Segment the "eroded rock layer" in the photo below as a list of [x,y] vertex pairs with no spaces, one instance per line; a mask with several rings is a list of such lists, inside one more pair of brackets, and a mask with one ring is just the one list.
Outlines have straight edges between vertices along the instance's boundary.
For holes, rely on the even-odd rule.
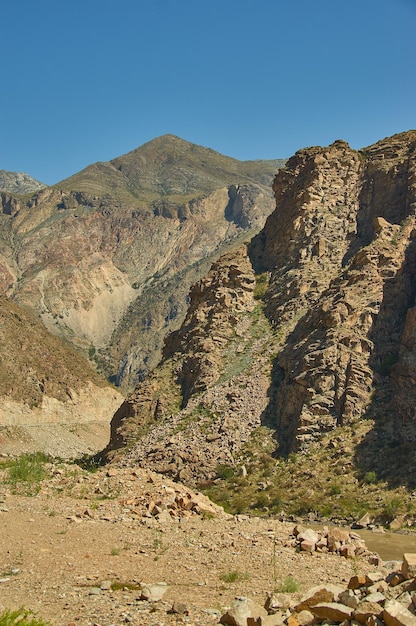
[[123,397],[117,390],[95,372],[88,362],[68,344],[47,331],[38,319],[6,298],[0,297],[0,440],[2,452],[42,451],[62,457],[71,457],[88,452],[95,452],[104,446],[108,436],[110,419]]

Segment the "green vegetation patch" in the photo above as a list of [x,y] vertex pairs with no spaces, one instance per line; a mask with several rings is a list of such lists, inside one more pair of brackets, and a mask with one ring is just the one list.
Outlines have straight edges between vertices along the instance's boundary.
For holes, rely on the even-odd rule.
[[8,609],[4,611],[0,614],[0,626],[50,626],[50,623],[36,617],[32,611],[22,608],[13,611]]
[[249,580],[250,576],[249,574],[245,572],[243,573],[238,570],[231,570],[220,575],[220,579],[224,582],[228,583],[241,582],[239,581]]
[[244,446],[233,465],[218,465],[215,481],[203,491],[215,502],[231,514],[248,514],[260,516],[273,516],[281,514],[305,517],[312,513],[317,519],[351,523],[367,513],[378,523],[388,525],[394,520],[403,519],[403,524],[416,526],[415,508],[412,499],[412,490],[402,485],[393,487],[379,475],[379,470],[364,470],[358,467],[355,453],[357,444],[365,439],[372,426],[371,421],[365,420],[349,426],[344,426],[324,435],[305,451],[299,451],[284,458],[276,456],[276,443],[273,430],[264,426],[253,431],[250,441]]
[[298,591],[299,589],[299,584],[291,575],[287,575],[284,579],[279,586],[277,586],[276,590],[277,592],[286,593],[294,593]]
[[13,486],[14,490],[19,491],[23,489],[27,495],[33,495],[38,492],[40,488],[40,484],[48,475],[47,469],[45,468],[45,464],[51,461],[50,457],[40,452],[22,455],[18,458],[2,464],[8,468],[7,476],[2,481]]

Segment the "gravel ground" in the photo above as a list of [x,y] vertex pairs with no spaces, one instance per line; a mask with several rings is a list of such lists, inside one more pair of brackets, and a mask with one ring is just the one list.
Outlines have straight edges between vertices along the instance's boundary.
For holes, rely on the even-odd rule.
[[[6,608],[26,607],[56,625],[78,624],[106,626],[128,623],[152,626],[166,624],[215,624],[235,596],[247,596],[263,604],[267,595],[290,574],[299,584],[298,596],[315,584],[330,582],[344,586],[352,575],[374,569],[366,560],[346,559],[333,554],[297,552],[291,543],[292,524],[256,518],[226,516],[218,509],[212,514],[201,499],[200,506],[185,509],[196,495],[183,487],[146,470],[103,470],[95,474],[86,474],[69,466],[55,471],[53,477],[44,482],[37,495],[29,496],[15,494],[3,483],[0,488],[0,607]],[[140,583],[165,582],[168,588],[160,602],[141,600]],[[174,602],[186,604],[188,614],[180,615],[169,612]],[[185,508],[167,513],[166,505],[176,498]]]

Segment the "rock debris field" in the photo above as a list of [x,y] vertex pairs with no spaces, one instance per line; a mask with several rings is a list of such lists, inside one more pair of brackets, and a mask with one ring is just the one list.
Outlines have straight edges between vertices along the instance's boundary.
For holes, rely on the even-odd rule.
[[[302,612],[298,621],[294,609],[313,586],[336,586],[336,596],[347,588],[353,576],[357,577],[356,591],[347,592],[360,600],[367,594],[361,591],[383,580],[395,569],[399,571],[402,564],[383,564],[355,536],[343,530],[331,535],[276,520],[227,515],[203,496],[150,471],[112,468],[89,473],[75,465],[63,465],[49,467],[50,475],[33,495],[25,495],[6,483],[7,469],[0,470],[0,600],[0,610],[26,607],[54,625],[93,625],[106,626],[129,623],[141,626],[180,624],[256,624],[309,623],[305,619],[345,624],[353,618],[352,609],[338,622],[313,616],[309,607]],[[268,597],[268,611],[248,619],[251,607],[264,607]],[[395,585],[410,584],[400,572]],[[405,610],[416,620],[409,610],[412,599],[409,594]]]

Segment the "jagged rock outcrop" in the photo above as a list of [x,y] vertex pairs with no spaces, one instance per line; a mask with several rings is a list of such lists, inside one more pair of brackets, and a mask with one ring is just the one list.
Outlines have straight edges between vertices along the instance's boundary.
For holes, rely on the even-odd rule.
[[[266,296],[268,314],[278,329],[284,324],[296,324],[277,362],[283,371],[283,381],[276,390],[274,411],[281,451],[286,453],[303,445],[323,431],[355,420],[363,416],[374,394],[378,377],[385,377],[397,355],[407,310],[414,302],[415,282],[414,257],[415,197],[415,160],[416,132],[411,132],[381,142],[358,154],[339,141],[327,149],[302,151],[290,160],[285,171],[276,177],[274,187],[278,207],[264,228],[260,262],[271,272],[270,288]],[[288,180],[294,174],[292,185]]]
[[159,360],[164,338],[169,331],[178,328],[185,315],[190,286],[206,273],[212,263],[234,242],[243,241],[259,231],[273,208],[270,183],[280,162],[241,162],[170,135],[157,139],[128,154],[107,163],[97,163],[57,185],[40,191],[29,199],[1,194],[0,289],[19,304],[33,308],[50,331],[67,339],[88,355],[106,375],[125,388],[133,387]]
[[236,253],[225,255],[213,265],[208,276],[192,287],[190,294],[190,305],[180,330],[170,336],[165,344],[165,357],[176,353],[183,355],[178,381],[182,390],[183,402],[184,406],[191,396],[205,390],[219,379],[222,350],[234,335],[239,313],[252,311],[256,304],[253,296],[255,281],[253,270],[245,251],[242,249]]
[[167,339],[161,364],[136,387],[112,418],[110,443],[104,453],[106,458],[121,459],[118,450],[129,446],[128,457],[123,462],[144,465],[192,484],[215,477],[218,463],[234,463],[233,457],[250,439],[252,431],[261,425],[261,417],[266,408],[271,365],[270,352],[270,328],[255,297],[256,286],[254,272],[244,247],[225,255],[213,265],[208,275],[192,288],[190,305],[182,328]]
[[[262,348],[273,346],[275,355],[272,369],[263,366],[262,372],[270,377],[263,401],[240,405],[240,422],[244,424],[245,406],[254,410],[250,427],[267,424],[275,429],[279,453],[285,455],[294,450],[304,449],[328,431],[354,423],[369,414],[380,424],[388,416],[389,428],[401,441],[416,437],[414,339],[416,278],[415,274],[416,192],[415,177],[416,131],[410,131],[384,140],[358,153],[341,140],[326,148],[300,149],[277,174],[273,187],[276,199],[276,208],[249,246],[249,256],[259,281],[267,288],[264,295],[265,312],[274,330],[263,324]],[[232,342],[231,335],[223,332],[209,303],[215,303],[233,313],[233,298],[223,298],[231,270],[237,274],[247,260],[222,259],[205,281],[193,288],[188,316],[180,331],[168,340],[162,370],[173,355],[176,362],[167,378],[175,381],[179,400],[187,409],[168,410],[177,429],[186,410],[196,402],[212,411],[211,397],[221,388],[220,362]],[[197,456],[192,463],[183,456],[172,472],[182,464],[182,479],[187,471],[200,477],[205,462],[202,458],[209,447],[200,441]],[[129,460],[161,457],[161,450],[152,456],[150,442],[152,435],[148,433],[136,446]],[[260,355],[259,342],[246,361],[244,384],[248,386]],[[164,401],[163,384],[159,388],[151,419],[162,413]],[[139,397],[133,395],[127,403],[129,415],[141,413]],[[158,437],[166,443],[171,435],[162,436],[163,427],[169,429],[166,421],[163,426],[152,424],[151,432],[158,428]],[[223,395],[224,404],[212,412],[226,414],[232,403]],[[159,376],[156,369],[141,389],[154,385]],[[122,443],[123,419],[117,421],[118,444]],[[235,390],[242,385],[242,379],[230,376]],[[180,457],[181,446],[174,441],[172,446]],[[223,450],[216,460],[220,463],[228,456]],[[213,476],[210,469],[204,476]]]

